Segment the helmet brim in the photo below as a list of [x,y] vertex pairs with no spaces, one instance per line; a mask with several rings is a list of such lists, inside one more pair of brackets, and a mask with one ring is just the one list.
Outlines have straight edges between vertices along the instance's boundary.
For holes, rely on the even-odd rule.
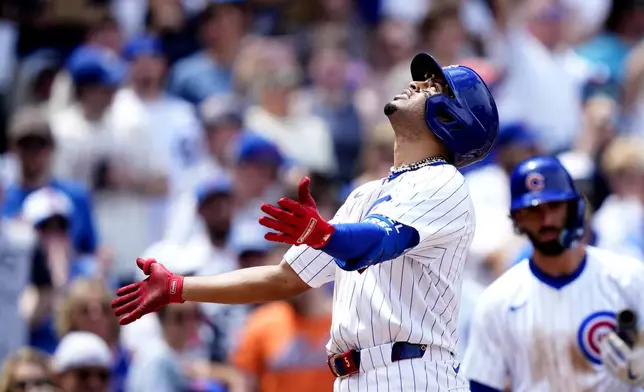
[[445,74],[443,70],[441,65],[430,55],[426,53],[418,53],[413,59],[410,66],[411,74],[413,81],[425,81],[433,75],[439,75],[445,79]]
[[570,191],[552,191],[544,190],[544,191],[528,193],[516,198],[511,201],[511,211],[513,212],[519,209],[538,206],[542,204],[554,202],[563,202],[573,200],[579,198],[579,196],[576,192]]

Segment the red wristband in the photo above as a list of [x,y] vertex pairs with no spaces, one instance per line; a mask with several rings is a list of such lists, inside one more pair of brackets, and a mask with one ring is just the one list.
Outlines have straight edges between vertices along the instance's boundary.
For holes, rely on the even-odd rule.
[[173,275],[169,280],[168,286],[169,300],[170,303],[183,303],[185,302],[182,297],[182,294],[184,278],[185,277],[177,275]]

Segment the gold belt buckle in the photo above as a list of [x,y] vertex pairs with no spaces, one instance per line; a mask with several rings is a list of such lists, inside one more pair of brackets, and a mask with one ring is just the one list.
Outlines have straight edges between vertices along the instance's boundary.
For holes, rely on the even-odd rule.
[[[350,377],[353,373],[348,373],[344,375],[340,374],[337,369],[336,362],[337,359],[342,357],[342,354],[335,354],[331,356],[330,356],[327,362],[332,373],[338,378],[342,379]],[[347,367],[347,369],[351,367],[347,357],[342,358],[346,363]]]

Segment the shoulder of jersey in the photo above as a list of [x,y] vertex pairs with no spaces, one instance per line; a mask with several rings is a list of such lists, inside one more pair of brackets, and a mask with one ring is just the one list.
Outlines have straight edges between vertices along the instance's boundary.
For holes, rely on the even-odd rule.
[[351,192],[347,198],[349,200],[356,199],[365,194],[367,194],[381,186],[383,179],[369,181],[359,186]]
[[587,262],[593,269],[597,269],[598,273],[606,276],[610,279],[620,282],[624,286],[636,285],[639,288],[644,282],[644,261],[635,259],[635,258],[610,251],[590,246],[586,246],[587,258]]
[[487,307],[507,309],[511,304],[517,295],[532,277],[527,260],[524,260],[512,266],[485,289],[479,300],[482,303]]

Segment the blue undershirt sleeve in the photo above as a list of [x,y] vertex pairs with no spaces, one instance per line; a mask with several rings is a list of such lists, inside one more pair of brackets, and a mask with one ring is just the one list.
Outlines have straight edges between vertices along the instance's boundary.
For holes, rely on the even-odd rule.
[[419,243],[419,233],[412,227],[401,224],[381,215],[374,214],[367,217],[363,222],[357,223],[336,224],[334,233],[326,245],[321,250],[335,258],[336,264],[344,270],[351,271],[359,270],[375,264],[394,259],[401,255],[404,251],[415,246]]

